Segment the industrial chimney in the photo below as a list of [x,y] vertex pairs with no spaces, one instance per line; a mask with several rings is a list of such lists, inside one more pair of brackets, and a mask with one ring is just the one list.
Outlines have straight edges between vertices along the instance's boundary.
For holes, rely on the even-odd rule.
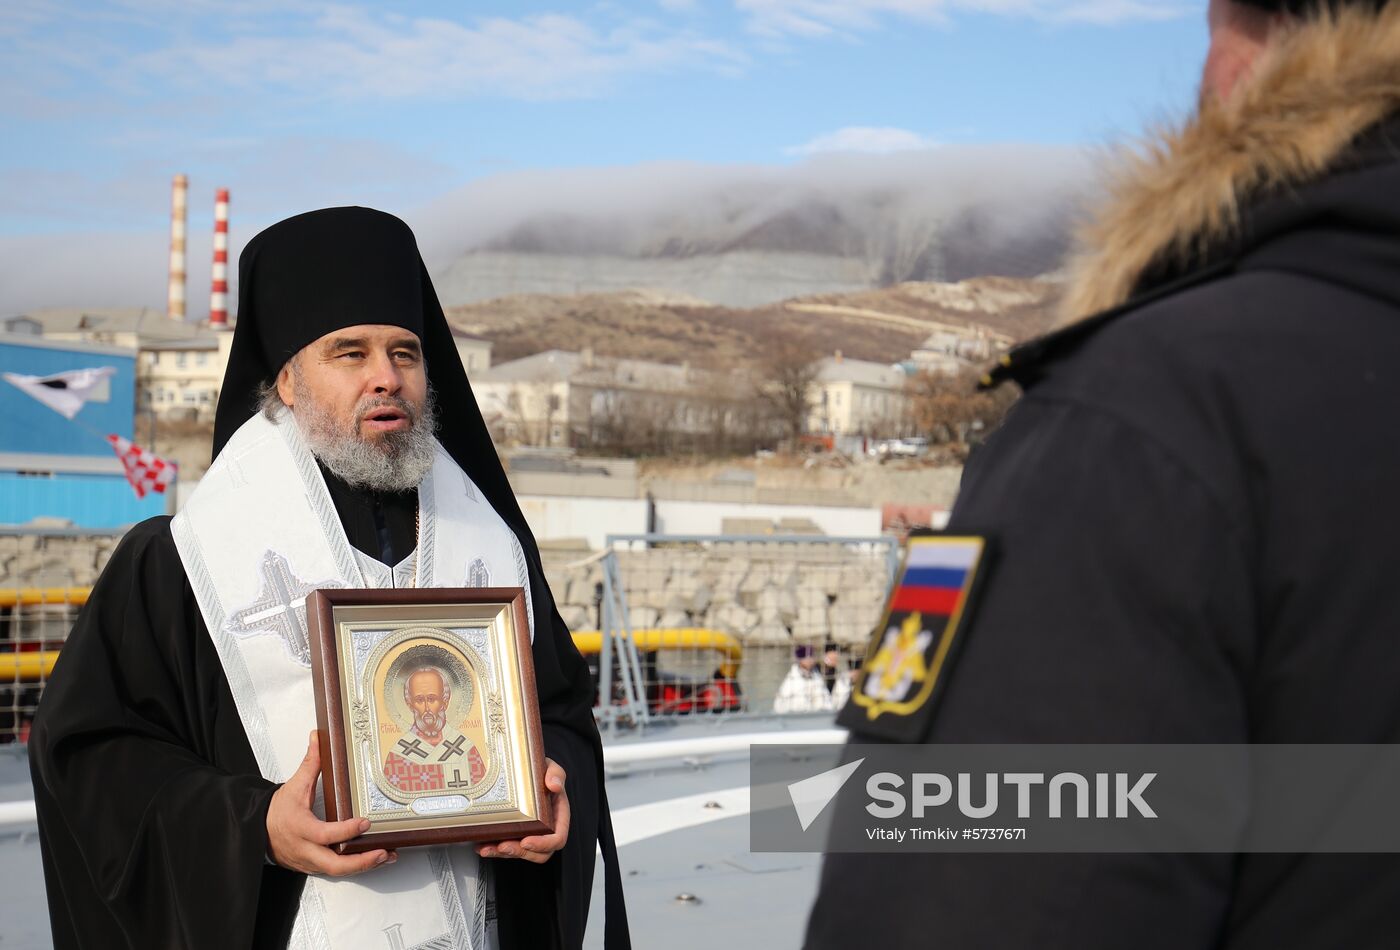
[[228,286],[227,274],[228,258],[228,233],[229,189],[221,188],[216,191],[211,293],[209,320],[210,326],[216,328],[227,328],[228,324],[227,300]]
[[170,319],[183,321],[185,317],[187,192],[188,186],[187,176],[180,174],[174,177],[172,190],[171,240],[170,253],[167,315]]

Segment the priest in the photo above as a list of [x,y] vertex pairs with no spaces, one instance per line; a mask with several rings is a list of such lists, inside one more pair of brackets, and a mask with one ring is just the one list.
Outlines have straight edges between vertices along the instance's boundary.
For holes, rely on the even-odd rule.
[[[411,231],[395,217],[359,207],[306,213],[274,225],[251,240],[240,258],[240,314],[216,415],[213,464],[179,515],[139,523],[119,545],[72,630],[36,717],[29,744],[50,915],[57,948],[424,948],[470,950],[581,946],[598,847],[605,857],[606,947],[629,946],[587,669],[553,603],[537,548],[495,453]],[[316,795],[317,749],[304,601],[314,588],[416,586],[524,587],[556,824],[553,833],[488,844],[340,855],[331,847],[366,830],[362,821],[324,822]]]

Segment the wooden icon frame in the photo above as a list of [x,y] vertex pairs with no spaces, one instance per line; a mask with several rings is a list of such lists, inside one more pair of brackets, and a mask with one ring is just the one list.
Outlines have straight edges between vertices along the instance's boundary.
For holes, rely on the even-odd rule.
[[341,853],[477,841],[508,840],[552,831],[551,798],[544,785],[545,763],[525,596],[522,588],[403,588],[395,589],[324,589],[307,596],[307,616],[327,821],[361,817],[373,822],[369,832],[335,847]]

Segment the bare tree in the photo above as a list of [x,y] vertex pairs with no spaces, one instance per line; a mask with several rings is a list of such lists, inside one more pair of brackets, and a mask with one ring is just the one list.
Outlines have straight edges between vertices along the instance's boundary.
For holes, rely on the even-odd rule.
[[560,400],[553,390],[553,383],[547,379],[522,381],[512,384],[500,409],[502,431],[512,441],[529,446],[547,446],[552,444],[552,430],[561,409]]
[[795,444],[805,432],[812,409],[815,385],[820,368],[819,361],[821,354],[814,346],[804,341],[789,339],[781,339],[771,344],[765,352],[755,360],[755,368],[760,377],[758,388],[760,399],[768,408],[786,438]]
[[668,454],[686,441],[684,414],[686,406],[682,393],[639,387],[612,377],[589,395],[586,435],[578,441],[581,447],[631,456]]
[[720,456],[747,455],[762,447],[772,445],[782,434],[774,424],[773,413],[761,397],[761,382],[748,372],[735,370],[725,374],[717,374],[693,386],[688,398],[696,414],[693,449],[704,454]]
[[992,391],[982,391],[977,388],[978,373],[970,369],[956,374],[923,372],[911,377],[908,388],[912,423],[933,442],[947,444],[961,454],[966,452],[969,442],[983,436],[998,426],[1018,396],[1012,386],[1004,385]]
[[704,456],[726,456],[751,453],[756,449],[774,444],[784,434],[774,424],[774,412],[760,396],[754,373],[741,370],[726,372],[704,370],[693,373],[683,384],[672,388],[642,388],[616,378],[603,381],[589,393],[586,407],[570,413],[570,418],[584,424],[574,424],[574,444],[581,448],[630,456],[647,456],[689,453]]

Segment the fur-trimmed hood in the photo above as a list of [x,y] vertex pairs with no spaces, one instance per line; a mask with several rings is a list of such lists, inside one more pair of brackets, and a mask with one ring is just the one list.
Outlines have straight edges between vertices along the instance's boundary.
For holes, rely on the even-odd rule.
[[1264,195],[1291,191],[1325,176],[1359,135],[1400,109],[1400,3],[1378,13],[1356,9],[1300,23],[1267,54],[1252,76],[1226,102],[1208,102],[1181,127],[1165,131],[1124,156],[1111,178],[1105,205],[1082,232],[1057,324],[1064,327],[1127,302],[1149,274],[1183,270],[1217,246],[1236,238],[1243,212]]

